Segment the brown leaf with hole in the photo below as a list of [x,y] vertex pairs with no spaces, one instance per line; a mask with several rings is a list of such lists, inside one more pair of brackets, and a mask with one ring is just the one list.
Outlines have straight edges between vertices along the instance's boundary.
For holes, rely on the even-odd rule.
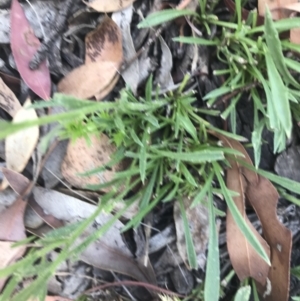
[[87,2],[89,1],[83,1],[87,6],[91,7],[97,11],[100,12],[111,12],[121,10],[127,7],[135,1],[136,0],[94,0],[94,1]]
[[14,94],[3,81],[1,77],[0,78],[0,107],[7,112],[10,116],[14,117],[16,114],[22,107],[19,101]]
[[[124,168],[123,162],[119,164],[111,170],[106,170],[90,176],[80,176],[79,173],[83,173],[104,165],[108,163],[111,159],[111,155],[115,152],[116,148],[111,143],[106,135],[102,134],[90,136],[91,142],[89,146],[84,138],[77,139],[74,143],[70,141],[67,150],[66,154],[61,167],[63,177],[73,186],[79,188],[86,188],[87,185],[91,185],[102,184],[112,180],[115,172]],[[108,188],[102,190],[108,192]]]

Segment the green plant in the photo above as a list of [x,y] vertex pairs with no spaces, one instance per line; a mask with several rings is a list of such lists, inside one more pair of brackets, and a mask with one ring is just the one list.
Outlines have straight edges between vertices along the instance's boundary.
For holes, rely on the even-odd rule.
[[[20,129],[37,124],[41,125],[52,122],[59,122],[57,128],[44,140],[43,147],[46,151],[51,137],[55,136],[60,139],[85,137],[89,141],[89,136],[103,131],[118,148],[110,163],[90,171],[81,176],[86,176],[104,170],[125,159],[130,160],[127,170],[117,172],[111,182],[87,188],[98,190],[111,186],[111,191],[103,196],[99,208],[89,219],[78,224],[50,232],[46,237],[36,240],[25,258],[1,271],[0,277],[12,276],[0,299],[8,300],[17,282],[26,277],[41,273],[29,286],[11,299],[12,301],[26,300],[30,295],[42,299],[45,294],[45,283],[64,259],[77,257],[86,246],[105,232],[122,213],[118,213],[115,217],[79,246],[74,246],[74,241],[81,235],[97,214],[103,210],[110,211],[113,203],[125,199],[130,191],[135,187],[139,187],[136,193],[127,200],[128,206],[133,202],[139,202],[139,213],[127,223],[123,230],[138,226],[144,217],[160,202],[181,201],[182,196],[193,198],[192,207],[201,202],[206,202],[209,214],[210,236],[206,280],[200,291],[195,292],[195,299],[219,300],[215,288],[219,286],[218,239],[214,216],[220,213],[213,205],[212,194],[221,192],[237,224],[258,253],[268,262],[267,256],[236,208],[232,198],[234,192],[228,190],[223,178],[223,168],[229,165],[225,156],[242,155],[236,151],[221,146],[210,133],[214,131],[235,139],[243,139],[237,135],[221,131],[213,127],[203,118],[203,114],[215,114],[209,109],[199,109],[194,105],[196,100],[192,93],[185,93],[186,77],[178,90],[160,96],[158,90],[152,86],[152,78],[147,82],[144,98],[137,98],[127,89],[122,90],[119,97],[114,103],[79,100],[66,95],[56,94],[50,102],[35,103],[34,107],[62,106],[67,112],[56,115],[43,117],[36,121],[13,124],[1,121],[0,139]],[[259,27],[255,27],[255,15],[251,16],[245,24],[241,21],[240,10],[237,8],[237,23],[218,21],[215,16],[206,12],[205,1],[200,1],[201,15],[184,11],[171,11],[158,13],[159,20],[149,24],[155,25],[175,17],[190,14],[208,30],[210,24],[225,26],[220,36],[211,41],[198,38],[178,38],[177,41],[210,45],[216,47],[219,58],[228,64],[228,69],[216,72],[228,76],[224,86],[206,95],[209,105],[213,105],[218,96],[230,95],[234,98],[226,110],[222,113],[222,117],[234,116],[235,105],[243,92],[247,92],[252,95],[254,103],[254,129],[252,140],[258,165],[261,133],[265,126],[274,130],[275,136],[275,148],[278,152],[285,144],[285,137],[290,134],[291,126],[290,106],[295,106],[290,100],[298,100],[299,94],[291,88],[295,84],[288,74],[281,80],[277,75],[287,71],[283,67],[277,65],[279,61],[292,69],[292,63],[277,52],[278,60],[273,59],[267,46],[278,46],[278,39],[270,43],[265,35],[255,42],[255,35],[264,32],[274,34],[274,30],[282,31],[295,26],[294,20],[289,24],[284,21],[275,23],[267,16],[269,24]],[[257,169],[247,166],[288,190],[300,193],[299,186],[294,182]],[[185,218],[185,231],[189,263],[192,268],[196,268],[195,252],[188,224]],[[269,92],[274,85],[282,88],[287,94],[283,100],[277,98],[273,99]],[[45,254],[57,248],[62,250],[55,262],[47,262]],[[282,108],[277,106],[279,99],[287,113],[286,119],[278,120],[276,113]],[[297,47],[283,40],[280,45],[285,49],[291,49]],[[264,88],[266,100],[260,100],[259,87]],[[216,179],[221,189],[213,185]],[[121,192],[113,187],[125,187]],[[272,75],[265,80],[271,69]],[[181,205],[182,216],[186,215]],[[145,22],[151,22],[150,16]],[[22,243],[31,242],[31,238]]]
[[[221,97],[224,102],[228,103],[227,108],[220,114],[223,119],[230,117],[231,127],[235,132],[236,124],[236,105],[244,92],[250,95],[254,106],[254,120],[252,136],[252,143],[254,150],[256,168],[260,163],[261,137],[264,126],[274,132],[274,152],[279,152],[285,149],[286,137],[291,137],[292,125],[292,116],[299,122],[299,105],[300,95],[298,91],[300,84],[292,74],[300,71],[300,64],[294,59],[284,57],[283,51],[299,51],[299,46],[284,40],[279,40],[279,34],[292,28],[299,27],[299,18],[295,18],[273,22],[270,11],[266,10],[264,26],[257,26],[257,12],[251,12],[246,21],[242,20],[241,7],[241,0],[237,0],[236,5],[236,12],[231,21],[227,22],[219,21],[217,17],[211,14],[212,8],[208,11],[205,1],[199,1],[200,7],[200,14],[182,12],[183,15],[189,15],[193,17],[194,22],[200,24],[210,36],[210,25],[217,25],[222,30],[212,40],[196,37],[182,37],[174,38],[174,41],[214,47],[216,51],[216,57],[226,65],[226,69],[213,71],[215,75],[224,76],[225,80],[222,86],[210,92],[204,97],[209,108]],[[146,27],[160,24],[171,19],[172,10],[153,13],[138,26]],[[174,18],[177,16],[173,10]]]
[[[140,188],[128,201],[128,206],[133,202],[139,201],[139,213],[125,225],[123,230],[138,226],[140,222],[159,202],[180,201],[182,196],[193,198],[192,207],[206,200],[209,211],[210,235],[208,261],[209,270],[203,294],[212,300],[218,300],[218,295],[211,296],[211,286],[219,286],[218,241],[213,217],[220,212],[213,207],[212,194],[221,192],[236,222],[245,236],[263,258],[268,262],[268,257],[237,209],[232,199],[234,193],[226,188],[222,173],[224,166],[229,165],[225,157],[240,156],[240,152],[220,146],[210,132],[215,131],[236,139],[241,139],[242,137],[216,129],[201,117],[201,113],[210,114],[209,110],[198,109],[194,104],[196,100],[191,93],[184,93],[185,80],[178,90],[161,97],[158,92],[153,95],[152,79],[150,77],[146,87],[145,98],[137,98],[127,89],[122,90],[115,103],[107,102],[96,103],[59,94],[55,95],[52,101],[45,103],[36,103],[35,107],[63,106],[68,112],[52,116],[43,117],[34,122],[26,122],[18,124],[4,123],[3,132],[8,133],[18,130],[20,126],[29,126],[57,121],[59,126],[52,132],[60,139],[82,136],[88,139],[89,135],[102,132],[111,137],[111,143],[117,144],[117,150],[108,164],[90,171],[81,176],[93,174],[112,166],[125,158],[132,161],[126,170],[117,172],[111,182],[87,188],[98,190],[109,186],[112,190],[101,198],[101,205],[93,216],[103,210],[112,210],[112,203],[124,199],[136,185]],[[41,296],[45,293],[40,281],[46,282],[54,272],[59,263],[69,257],[77,257],[81,250],[103,233],[121,214],[117,214],[113,220],[99,230],[82,245],[74,248],[73,243],[94,217],[72,228],[72,235],[69,228],[56,230],[48,236],[35,242],[36,245],[23,260],[1,271],[0,276],[14,275],[2,294],[5,298],[11,293],[15,283],[40,269],[44,271],[27,289],[20,292],[12,301],[23,300],[30,295]],[[189,263],[192,268],[196,268],[196,257],[190,231],[186,220],[185,231]],[[46,253],[56,248],[61,248],[61,254],[55,262],[50,263],[45,260]],[[287,189],[297,191],[297,185],[289,180],[281,181],[274,176],[273,180],[277,181]],[[213,185],[214,178],[218,180],[221,190]],[[113,187],[125,187],[121,192]],[[31,265],[39,260],[33,271]],[[257,171],[271,177],[272,176],[262,171]],[[180,212],[185,215],[183,205]],[[49,136],[44,144],[46,149]]]

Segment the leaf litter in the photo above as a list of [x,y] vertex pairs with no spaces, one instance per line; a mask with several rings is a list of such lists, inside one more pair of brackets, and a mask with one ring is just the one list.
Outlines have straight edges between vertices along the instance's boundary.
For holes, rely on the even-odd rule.
[[[6,178],[0,194],[0,201],[4,203],[4,210],[0,212],[1,234],[1,246],[5,251],[1,259],[1,267],[9,266],[25,253],[25,247],[11,248],[12,242],[26,238],[25,229],[39,237],[47,236],[50,230],[84,221],[97,210],[96,206],[58,191],[59,187],[55,187],[62,177],[81,195],[79,199],[85,199],[87,185],[102,184],[113,179],[116,172],[126,170],[127,164],[121,164],[115,169],[108,168],[95,175],[81,176],[90,170],[107,164],[115,150],[111,139],[104,134],[91,136],[90,140],[82,138],[69,142],[63,159],[64,150],[56,154],[61,157],[55,166],[62,169],[53,185],[46,176],[35,185],[36,175],[32,169],[36,163],[29,161],[40,137],[37,125],[27,135],[25,131],[9,136],[5,142],[5,154],[1,156],[6,165],[1,172]],[[77,49],[68,59],[70,73],[56,78],[51,72],[59,92],[82,98],[92,98],[100,100],[119,89],[118,85],[126,83],[136,95],[150,73],[155,72],[155,83],[167,90],[174,85],[174,62],[183,68],[182,72],[195,71],[195,62],[201,65],[201,58],[197,61],[196,52],[201,56],[201,51],[193,50],[193,67],[183,62],[166,35],[156,33],[154,45],[140,53],[134,46],[137,40],[134,22],[143,15],[162,8],[160,1],[156,1],[152,9],[144,12],[145,7],[134,1],[96,1],[84,4],[100,12],[114,12],[111,16],[103,14],[97,27],[87,33],[83,44],[76,44],[79,39],[80,28],[73,27],[75,33],[69,35],[70,48]],[[148,251],[145,244],[145,255],[150,250],[151,263],[144,265],[135,257],[133,249],[139,247],[124,243],[127,233],[121,234],[125,219],[133,219],[138,212],[136,206],[130,215],[116,219],[112,227],[100,238],[95,239],[77,258],[95,269],[105,270],[116,279],[129,276],[145,284],[157,285],[162,278],[166,284],[168,274],[176,291],[188,295],[194,287],[195,278],[191,269],[205,270],[208,241],[212,245],[208,233],[212,233],[210,227],[215,221],[214,213],[203,203],[190,207],[193,200],[183,197],[182,207],[178,201],[171,208],[167,205],[156,209],[168,212],[175,224],[175,228],[170,227],[170,216],[154,212],[153,227],[160,227],[167,224],[159,219],[167,217],[169,225],[165,229],[152,231]],[[231,210],[226,210],[227,246],[232,266],[240,280],[250,277],[254,278],[260,294],[267,300],[288,300],[291,250],[291,232],[278,220],[276,209],[279,196],[275,188],[267,179],[244,167],[243,163],[252,164],[251,159],[241,144],[227,137],[213,133],[226,146],[244,154],[244,159],[238,162],[227,156],[230,166],[226,170],[226,188],[239,194],[232,194],[233,202],[251,231],[270,259],[271,266],[257,253],[237,225]],[[29,88],[42,99],[49,100],[51,85],[49,67],[53,62],[43,62],[35,72],[29,68],[29,63],[40,45],[17,0],[12,0],[11,19],[11,48],[20,76]],[[1,81],[0,107],[13,117],[13,121],[35,120],[37,116],[35,109],[28,109],[29,101],[22,106],[12,91]],[[86,227],[74,244],[80,245],[114,217],[104,210],[96,216],[90,226]],[[261,223],[262,233],[253,226],[246,213],[248,206],[253,208]],[[76,298],[80,295],[59,291],[60,297],[47,296],[46,300],[67,300]],[[183,1],[177,6],[177,10],[188,8],[196,11],[198,1]],[[88,29],[92,14],[88,10],[80,15]],[[64,270],[85,273],[86,266],[77,261],[78,267]],[[77,278],[62,277],[60,281],[65,284],[75,282]],[[128,205],[124,202],[115,209],[117,215]],[[237,292],[235,299],[239,300],[242,291],[250,292],[247,286]],[[100,203],[103,192],[111,192],[105,189],[95,192]],[[141,30],[144,42],[150,30]],[[149,299],[157,296],[149,288]],[[32,185],[28,194],[23,195],[24,189]],[[131,62],[126,69],[121,69],[124,62]],[[31,181],[18,172],[33,176]],[[48,168],[55,160],[50,154]],[[134,237],[136,245],[145,242]],[[76,57],[81,46],[83,56]],[[61,46],[66,55],[68,47],[62,46],[66,41]],[[52,260],[59,255],[51,252]],[[6,188],[8,183],[16,192]],[[210,260],[208,266],[216,268]],[[57,291],[47,290],[54,295]],[[159,236],[159,242],[152,239]],[[212,243],[218,243],[215,236]],[[4,280],[0,284],[4,288]]]

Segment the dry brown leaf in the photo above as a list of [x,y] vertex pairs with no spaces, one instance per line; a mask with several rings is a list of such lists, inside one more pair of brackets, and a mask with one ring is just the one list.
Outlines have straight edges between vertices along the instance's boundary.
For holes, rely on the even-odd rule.
[[[91,145],[89,146],[84,138],[77,139],[75,143],[69,142],[65,158],[62,164],[62,174],[67,181],[73,186],[80,188],[86,188],[87,185],[102,184],[109,181],[113,178],[115,171],[120,170],[124,168],[123,164],[120,164],[111,170],[106,170],[97,174],[85,177],[77,175],[79,173],[83,173],[104,165],[108,163],[111,159],[111,155],[115,152],[116,148],[111,143],[106,135],[101,134],[99,135],[94,135],[90,137],[91,141]],[[102,190],[107,191],[107,188]]]
[[[259,255],[248,241],[237,225],[229,209],[227,210],[226,219],[226,227],[227,247],[231,262],[234,269],[241,281],[250,276],[258,282],[265,286],[269,270],[269,266]],[[246,215],[245,209],[244,190],[247,185],[244,181],[242,174],[240,173],[238,164],[232,164],[231,169],[227,170],[226,179],[226,184],[228,189],[238,192],[240,195],[233,198],[236,206],[246,222],[266,252],[270,258],[270,249],[268,245],[253,226]]]
[[90,98],[98,94],[102,91],[106,92],[107,95],[111,89],[110,83],[114,78],[118,70],[119,65],[114,62],[102,62],[100,63],[97,62],[84,65],[74,69],[65,77],[59,82],[58,87],[58,91],[79,98]]
[[271,0],[258,0],[258,11],[260,16],[264,16],[265,14],[265,10],[266,6],[269,8],[272,14],[272,17],[276,20],[289,17],[289,12],[285,9],[287,5],[288,6],[289,6],[298,2],[298,0],[275,0],[277,1]]
[[10,116],[14,117],[16,114],[22,107],[19,101],[14,94],[3,81],[1,77],[0,78],[0,107],[7,112]]
[[[38,126],[34,126],[23,130],[21,130],[14,134],[8,136],[5,141],[5,152],[6,164],[7,168],[19,172],[23,171],[27,164],[36,146],[39,136],[39,130]],[[31,104],[30,99],[27,99],[23,107],[16,114],[13,119],[13,122],[20,122],[25,121],[34,120],[38,118],[36,113],[34,109],[27,109]],[[6,188],[8,184],[6,179],[4,179],[0,187],[0,191]]]
[[123,59],[122,40],[120,29],[111,18],[105,17],[103,21],[95,30],[88,34],[85,40],[86,48],[86,53],[85,64],[76,68],[60,81],[58,85],[58,91],[67,94],[72,95],[78,98],[89,98],[94,97],[98,100],[102,99],[105,96],[113,89],[119,77],[118,71]]
[[[226,218],[226,227],[227,247],[232,265],[238,276],[241,281],[250,276],[262,285],[265,285],[269,270],[269,266],[258,254],[250,244],[238,227],[229,209],[228,208]],[[266,253],[270,256],[270,248],[266,242],[252,225],[247,216],[245,210],[245,193],[248,183],[257,184],[258,182],[258,176],[256,173],[244,168],[233,159],[228,158],[231,168],[227,170],[226,179],[226,184],[228,189],[238,192],[240,196],[233,197],[236,206],[246,222],[256,237],[264,248]],[[215,136],[221,140],[224,146],[237,150],[243,154],[244,156],[243,160],[249,164],[253,164],[249,156],[243,147],[239,142],[215,132],[210,132]],[[247,176],[248,182],[245,182],[241,169]]]
[[136,0],[95,0],[89,2],[83,1],[87,6],[91,7],[97,11],[100,12],[111,12],[121,10],[127,7],[135,1]]
[[[254,208],[262,224],[263,234],[271,249],[271,266],[268,277],[271,284],[271,294],[265,297],[265,301],[284,301],[288,300],[290,272],[290,261],[292,242],[292,236],[291,231],[282,225],[277,218],[276,209],[279,196],[276,190],[269,180],[263,177],[259,176],[259,181],[257,185],[248,185],[246,192],[247,197]],[[260,288],[262,296],[265,289]]]
[[123,58],[122,43],[122,39],[121,32],[117,24],[109,17],[106,15],[104,19],[96,29],[88,33],[85,39],[85,46],[86,50],[85,61],[86,64],[94,62],[107,62],[105,61],[114,62],[117,64],[121,64]]
[[[263,236],[270,247],[271,259],[271,267],[268,274],[271,286],[271,293],[263,300],[272,301],[284,301],[288,300],[289,282],[290,260],[291,245],[292,241],[291,232],[280,223],[277,217],[276,208],[279,196],[276,190],[269,180],[239,165],[235,166],[235,162],[230,160],[231,166],[236,167],[227,171],[227,182],[228,188],[237,191],[232,185],[231,181],[243,175],[246,181],[243,186],[245,187],[244,192],[250,204],[254,209],[261,222],[263,230]],[[233,148],[241,152],[245,157],[243,160],[248,164],[252,165],[251,159],[242,145],[237,141],[224,137],[220,134],[212,133],[224,142],[225,146]],[[259,288],[260,294],[263,295],[267,288],[257,283]],[[227,222],[227,244],[229,243],[228,228]],[[238,249],[242,246],[238,245]]]
[[[197,258],[198,266],[203,269],[205,264],[205,254],[208,241],[209,230],[208,225],[208,214],[207,209],[203,204],[199,204],[191,209],[191,204],[192,200],[187,199],[189,198],[184,198],[183,202],[186,213],[187,219],[190,227],[196,254]],[[176,230],[177,244],[178,251],[183,261],[187,267],[189,269],[186,241],[183,222],[179,204],[177,201],[174,205],[174,218]]]

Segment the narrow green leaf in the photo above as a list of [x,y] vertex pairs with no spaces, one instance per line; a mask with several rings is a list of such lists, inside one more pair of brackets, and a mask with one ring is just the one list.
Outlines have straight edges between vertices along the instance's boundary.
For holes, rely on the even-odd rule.
[[239,93],[232,99],[231,100],[231,101],[229,105],[226,109],[221,115],[221,118],[226,119],[227,119],[227,118],[232,111],[233,110],[235,109],[236,105],[239,100],[241,96],[241,93]]
[[253,278],[252,280],[252,288],[254,301],[260,301],[257,290],[255,281],[254,280]]
[[210,46],[216,46],[220,43],[218,41],[214,41],[201,38],[195,37],[187,37],[182,36],[174,38],[173,37],[173,41],[182,43],[191,44],[203,45]]
[[237,160],[240,164],[253,171],[267,178],[271,181],[287,189],[288,190],[298,194],[300,194],[300,187],[299,182],[294,181],[284,177],[278,176],[270,172],[259,169],[257,169],[253,166],[249,164],[248,164],[244,161],[237,159]]
[[145,181],[146,175],[147,154],[147,150],[148,140],[150,139],[147,130],[146,130],[143,135],[142,141],[142,145],[140,148],[139,158],[139,162],[140,174],[142,183],[146,182]]
[[215,89],[210,92],[204,96],[203,100],[207,100],[209,99],[216,98],[223,95],[228,93],[231,92],[231,88],[227,86],[222,86],[222,87]]
[[148,206],[150,200],[153,194],[153,190],[155,182],[157,176],[158,168],[159,166],[157,165],[154,169],[153,171],[149,182],[145,189],[144,193],[140,202],[140,210],[141,210]]
[[284,58],[284,62],[286,65],[286,66],[295,71],[299,73],[300,73],[300,63],[298,61],[285,57]]
[[259,70],[255,67],[253,67],[253,72],[254,76],[256,76],[262,84],[266,95],[267,103],[267,110],[268,114],[267,115],[269,119],[271,129],[273,129],[274,130],[279,128],[279,120],[277,117],[274,106],[271,91],[268,83],[262,74],[260,70]]
[[145,90],[145,94],[146,100],[149,104],[150,103],[152,98],[152,88],[153,76],[151,73],[149,78],[148,78]]
[[190,268],[195,269],[199,268],[198,267],[197,258],[191,233],[188,220],[187,219],[186,212],[184,207],[182,198],[179,198],[178,200],[180,207],[181,214],[182,218],[185,235],[186,246],[187,250],[187,255],[189,263]]
[[238,30],[237,28],[238,32],[241,28],[242,24],[242,9],[241,0],[235,0],[235,11],[237,18]]
[[137,226],[144,217],[154,208],[161,199],[162,198],[156,197],[149,205],[144,208],[140,210],[139,210],[138,214],[133,217],[122,229],[121,231],[123,232],[126,231],[131,228]]
[[268,7],[266,7],[265,18],[265,35],[266,43],[268,47],[268,50],[272,59],[273,60],[275,65],[282,77],[282,80],[287,84],[291,84],[295,86],[296,88],[300,88],[300,85],[290,73],[286,66],[283,55],[281,43],[278,32],[275,27],[274,24],[271,13]]
[[207,194],[209,190],[212,186],[212,182],[214,175],[214,171],[212,170],[209,175],[205,182],[204,186],[200,189],[200,191],[195,197],[191,205],[191,209],[192,208],[198,205],[204,198]]
[[171,159],[184,161],[187,162],[199,163],[215,161],[224,159],[224,155],[222,151],[220,150],[207,150],[192,152],[185,153],[181,153],[165,151],[155,150],[158,154],[167,157]]
[[270,260],[264,249],[252,231],[246,223],[244,219],[237,208],[225,184],[221,174],[221,168],[216,162],[212,162],[213,165],[221,188],[228,207],[234,219],[240,230],[248,241],[253,247],[255,250],[268,265],[271,265]]
[[262,133],[263,130],[265,125],[265,121],[263,118],[258,124],[254,126],[254,129],[252,133],[252,143],[254,152],[254,156],[255,166],[258,168],[260,160],[261,155]]
[[180,163],[182,164],[180,164],[180,169],[182,172],[184,176],[188,183],[190,183],[192,186],[197,187],[198,187],[198,185],[195,180],[194,178],[188,169],[185,165],[185,164]]
[[156,26],[166,22],[168,22],[179,17],[186,16],[193,16],[197,17],[198,16],[196,12],[189,10],[166,9],[161,11],[155,12],[146,17],[145,19],[138,24],[138,28],[144,28]]
[[283,83],[280,75],[277,70],[273,59],[270,53],[266,50],[265,57],[266,61],[269,80],[272,98],[273,107],[276,115],[280,122],[287,136],[290,137],[292,129],[292,120],[289,101],[288,96],[288,92],[286,87]]
[[[282,32],[287,31],[293,28],[299,28],[300,26],[300,18],[285,18],[287,19],[282,19],[275,22],[273,24],[275,28],[278,32]],[[263,25],[256,27],[247,31],[246,34],[250,36],[251,35],[255,33],[263,33],[265,30],[265,26]]]
[[176,183],[172,190],[162,199],[162,202],[168,202],[174,199],[174,198],[178,191],[179,185],[179,183]]
[[212,195],[210,191],[209,196],[209,202],[208,206],[209,212],[209,238],[208,251],[206,271],[204,293],[204,300],[215,301],[219,301],[220,274],[219,250],[218,241],[218,232],[216,228],[215,215]]
[[234,300],[235,301],[249,301],[250,296],[251,292],[251,288],[248,284],[247,286],[239,288],[239,289],[236,294]]
[[188,117],[187,115],[179,114],[176,115],[177,122],[179,122],[184,129],[190,134],[195,141],[198,141],[197,132],[196,128],[195,127],[191,121]]

